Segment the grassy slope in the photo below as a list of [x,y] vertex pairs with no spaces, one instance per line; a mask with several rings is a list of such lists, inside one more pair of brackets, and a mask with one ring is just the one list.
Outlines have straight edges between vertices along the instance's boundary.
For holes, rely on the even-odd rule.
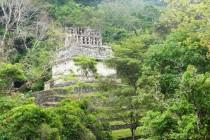
[[[131,136],[131,132],[130,129],[122,129],[120,130],[114,130],[112,131],[112,135],[114,139],[115,140],[119,139],[117,138],[121,138],[130,137]],[[140,135],[140,131],[137,127],[136,134],[136,136]]]

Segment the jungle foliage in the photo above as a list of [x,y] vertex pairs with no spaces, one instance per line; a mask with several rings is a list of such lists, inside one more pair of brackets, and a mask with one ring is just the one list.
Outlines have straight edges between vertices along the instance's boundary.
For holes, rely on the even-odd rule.
[[[0,3],[0,27],[1,47],[0,52],[5,52],[0,57],[0,139],[5,140],[32,140],[36,139],[57,140],[69,140],[73,139],[82,140],[105,140],[112,139],[109,124],[105,121],[98,120],[97,116],[101,113],[91,108],[91,99],[83,99],[79,101],[63,101],[58,106],[50,108],[45,108],[35,105],[33,97],[31,97],[31,93],[35,91],[43,90],[44,85],[44,81],[50,80],[51,74],[51,65],[56,49],[63,46],[62,41],[65,34],[63,32],[65,26],[89,26],[95,28],[101,29],[104,43],[112,46],[115,57],[107,62],[110,66],[115,67],[117,71],[117,75],[121,80],[121,85],[116,86],[109,80],[100,83],[104,90],[100,92],[101,97],[112,110],[107,111],[111,117],[121,119],[125,124],[130,124],[129,129],[131,130],[133,139],[135,139],[136,134],[140,134],[141,139],[153,140],[172,139],[179,140],[186,139],[201,140],[206,140],[210,139],[210,40],[210,0],[167,0],[163,1],[149,0],[116,0],[112,1],[106,0],[27,0],[27,4],[30,4],[30,10],[27,8],[17,12],[24,16],[17,20],[11,19],[8,25],[6,21],[11,18],[5,16],[3,6],[6,6],[12,13],[15,8],[9,9],[8,3]],[[85,76],[89,72],[96,72],[95,66],[96,60],[84,57],[77,57],[75,62],[83,67]],[[14,0],[20,3],[24,1],[21,0]],[[12,6],[18,6],[17,2]]]

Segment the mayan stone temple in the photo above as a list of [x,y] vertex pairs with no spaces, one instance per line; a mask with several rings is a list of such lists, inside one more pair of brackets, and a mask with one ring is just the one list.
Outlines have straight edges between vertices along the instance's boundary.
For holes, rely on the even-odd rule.
[[72,74],[77,78],[84,81],[90,79],[94,79],[90,76],[88,79],[82,75],[80,68],[77,64],[76,66],[74,60],[72,59],[76,56],[80,56],[82,55],[94,58],[98,61],[96,67],[98,76],[105,77],[112,76],[116,74],[116,70],[108,67],[104,64],[104,60],[108,59],[112,57],[112,51],[110,47],[102,44],[102,37],[100,32],[99,30],[86,27],[87,28],[73,27],[69,27],[65,29],[67,33],[65,39],[65,43],[64,47],[57,49],[55,62],[53,63],[52,70],[52,80],[48,82],[45,83],[45,90],[49,90],[53,87],[58,87],[62,85],[68,84],[68,81],[64,81],[63,78],[64,77],[68,75]]

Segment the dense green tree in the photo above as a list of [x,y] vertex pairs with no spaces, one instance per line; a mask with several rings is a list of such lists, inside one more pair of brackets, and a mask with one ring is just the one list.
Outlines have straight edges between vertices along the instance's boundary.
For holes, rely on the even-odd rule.
[[107,139],[111,139],[109,128],[105,123],[97,120],[95,114],[91,113],[88,109],[88,104],[87,100],[85,101],[75,102],[67,100],[61,103],[56,107],[47,109],[39,107],[33,104],[33,100],[29,99],[23,95],[19,96],[5,97],[0,97],[0,102],[1,100],[0,106],[1,110],[0,121],[1,119],[0,128],[0,139],[9,139],[13,140],[18,139],[46,139],[52,140],[67,139],[90,140],[96,139],[102,140]]
[[162,44],[155,45],[151,47],[147,53],[148,53],[147,60],[146,58],[146,62],[152,69],[153,70],[157,70],[163,75],[160,77],[161,89],[163,93],[173,93],[177,86],[178,86],[180,79],[180,77],[182,74],[190,64],[196,66],[199,72],[204,72],[208,71],[210,67],[209,63],[209,59],[208,55],[209,53],[208,49],[208,45],[203,43],[202,42],[203,39],[198,35],[199,33],[195,32],[192,28],[188,27],[189,28],[182,29],[174,32],[170,35],[167,38]]
[[196,70],[193,66],[189,66],[187,72],[183,73],[182,80],[179,86],[180,87],[177,91],[177,96],[169,100],[169,105],[164,112],[156,111],[149,111],[141,120],[145,123],[141,127],[142,135],[146,138],[160,139],[164,138],[169,139],[209,139],[209,129],[208,125],[209,121],[209,106],[207,102],[210,100],[209,89],[210,88],[209,83],[209,74],[196,74]]
[[143,63],[145,55],[145,53],[149,47],[149,45],[154,43],[155,42],[155,38],[151,35],[147,34],[143,35],[142,35],[135,37],[131,37],[133,38],[126,39],[119,44],[113,46],[115,58],[111,59],[111,64],[116,68],[118,76],[124,80],[124,82],[125,82],[130,85],[136,89],[137,87],[136,83],[138,79],[141,74],[141,70]]
[[75,139],[75,138],[79,140],[92,140],[96,139],[96,138],[100,140],[107,139],[111,139],[109,131],[103,123],[98,121],[97,120],[95,116],[95,115],[88,111],[87,101],[81,101],[78,103],[68,100],[67,100],[63,102],[57,107],[58,108],[52,109],[60,116],[63,127],[61,130],[62,136],[61,138],[64,139]]
[[136,131],[139,125],[140,125],[141,109],[141,105],[137,97],[135,89],[132,87],[127,86],[125,87],[120,87],[116,88],[115,86],[115,90],[110,91],[109,98],[111,98],[109,102],[108,100],[109,107],[112,108],[108,113],[111,119],[117,119],[125,123],[125,125],[127,125],[130,130],[131,134],[133,140],[135,140],[136,135]]
[[54,53],[58,48],[63,46],[63,42],[61,42],[63,34],[61,31],[60,27],[54,24],[50,25],[49,26],[46,35],[48,38],[44,40],[40,41],[41,40],[33,40],[33,42],[32,47],[26,50],[27,52],[25,56],[23,56],[23,58],[19,60],[20,62],[24,67],[25,74],[27,78],[26,87],[26,91],[30,90],[34,91],[41,90],[44,88],[44,82],[49,80],[51,75],[51,66],[54,60],[55,53]]
[[147,34],[144,35],[142,35],[130,38],[123,41],[118,45],[114,46],[114,50],[115,56],[116,57],[111,60],[111,65],[113,65],[117,70],[117,75],[121,78],[123,83],[126,84],[126,87],[119,87],[119,89],[112,91],[110,91],[112,94],[111,98],[113,98],[110,102],[111,105],[115,113],[113,114],[114,118],[118,118],[131,127],[129,127],[130,129],[132,134],[132,138],[135,139],[136,134],[136,130],[140,123],[139,121],[142,114],[141,113],[141,102],[138,97],[138,86],[137,82],[139,77],[141,76],[142,66],[144,61],[145,53],[149,47],[149,45],[155,42],[155,38],[151,35]]
[[188,25],[194,22],[202,22],[208,24],[209,10],[208,5],[209,1],[207,0],[197,1],[179,0],[166,0],[167,4],[167,8],[164,10],[163,10],[158,23],[156,25],[156,29],[163,37],[170,32],[178,27],[185,25]]
[[92,76],[93,74],[93,76],[97,74],[96,63],[97,63],[95,59],[91,57],[81,56],[76,56],[78,57],[74,57],[73,59],[76,65],[80,67],[81,67],[82,74],[87,78],[89,77],[87,76]]
[[210,92],[209,94],[210,88],[209,73],[201,74],[197,74],[197,69],[193,66],[189,66],[187,70],[187,72],[185,72],[182,78],[181,85],[181,93],[186,99],[189,103],[193,105],[196,117],[197,117],[197,123],[196,121],[197,126],[197,130],[199,135],[200,135],[201,139],[208,139],[210,138],[210,134],[209,132],[210,128],[208,124],[209,124],[210,120],[209,119],[210,111],[209,113],[210,107],[210,106],[208,103],[210,100]]
[[26,104],[33,103],[33,100],[31,98],[27,98],[22,95],[17,95],[19,96],[0,96],[0,113],[2,116],[5,112],[6,113],[12,109],[19,106]]
[[53,113],[46,110],[44,110],[37,106],[32,104],[28,104],[28,105],[19,106],[12,109],[6,113],[2,115],[1,114],[0,121],[1,119],[0,128],[0,135],[1,139],[9,139],[13,140],[18,139],[31,139],[40,138],[41,133],[42,125],[46,124],[47,126],[48,124],[49,129],[54,129],[53,133],[49,133],[51,134],[51,138],[49,139],[53,139],[57,140],[59,136],[59,129],[61,126],[61,124],[57,115]]
[[[208,74],[202,74],[209,71],[209,51],[208,36],[209,32],[208,19],[208,9],[205,3],[208,1],[192,2],[182,0],[184,1],[169,1],[169,7],[173,5],[171,9],[167,9],[161,16],[159,24],[164,20],[166,24],[163,24],[166,28],[161,28],[165,35],[167,35],[163,42],[150,47],[147,53],[144,63],[143,73],[138,82],[139,86],[139,98],[146,104],[142,106],[146,108],[142,113],[144,117],[140,120],[144,123],[140,130],[142,133],[142,137],[146,139],[208,139],[209,136],[207,124],[209,119],[205,117],[209,112],[204,111],[200,118],[199,115],[199,111],[201,106],[205,107],[200,110],[205,110],[209,107],[202,105],[207,103],[209,99],[208,94],[209,89],[208,82]],[[198,69],[196,70],[190,65],[193,65]],[[196,103],[200,107],[196,110]],[[177,15],[174,19],[172,15]],[[198,18],[199,14],[203,18]],[[200,120],[206,120],[203,122]],[[163,30],[167,28],[167,30]]]
[[62,102],[55,111],[60,116],[63,127],[61,131],[62,136],[61,138],[65,140],[72,139],[84,140],[95,139],[93,134],[92,134],[90,130],[87,129],[81,121],[81,117],[85,117],[85,115],[83,111],[80,108],[78,104],[69,102]]

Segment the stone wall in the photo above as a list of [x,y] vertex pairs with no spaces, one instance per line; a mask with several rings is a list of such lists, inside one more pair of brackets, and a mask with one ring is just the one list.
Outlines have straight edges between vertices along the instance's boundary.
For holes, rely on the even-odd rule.
[[65,40],[65,46],[69,46],[73,44],[76,44],[77,46],[81,45],[94,46],[102,46],[102,39],[100,31],[96,29],[94,29],[87,27],[83,28],[79,27],[68,27],[66,28],[67,34],[67,36]]
[[[64,61],[53,66],[52,69],[52,76],[53,76],[52,78],[54,79],[56,83],[59,83],[59,79],[62,79],[66,76],[64,75],[68,75],[72,74],[77,77],[79,77],[83,75],[83,74],[80,67],[76,65],[75,65],[74,61],[70,60],[68,61]],[[98,75],[102,77],[114,76],[116,74],[116,70],[112,68],[107,67],[101,60],[101,62],[99,61],[96,66],[97,72]],[[93,74],[89,73],[89,77],[93,76]],[[79,78],[82,80],[84,79]]]
[[56,59],[57,57],[56,62],[57,63],[59,63],[61,61],[65,61],[66,59],[70,59],[75,56],[82,55],[89,56],[87,57],[92,57],[98,60],[102,60],[112,57],[112,52],[111,48],[107,46],[96,47],[84,46],[86,45],[82,46],[75,46],[77,45],[70,47],[65,47],[58,50],[57,49]]
[[62,99],[58,97],[56,99],[55,95],[67,95],[68,93],[69,92],[63,89],[51,89],[53,90],[48,90],[44,91],[34,92],[33,95],[35,98],[35,102],[40,105],[41,105],[46,102],[52,102],[59,101]]

